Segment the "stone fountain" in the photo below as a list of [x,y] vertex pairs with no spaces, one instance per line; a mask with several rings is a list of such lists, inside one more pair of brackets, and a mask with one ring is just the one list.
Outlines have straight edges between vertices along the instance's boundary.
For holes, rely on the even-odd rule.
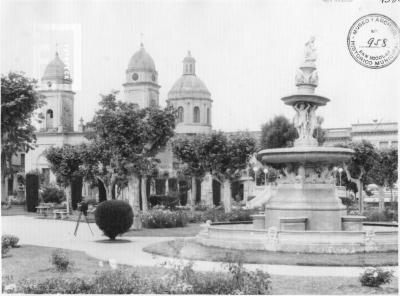
[[315,93],[315,89],[318,85],[318,73],[316,67],[316,53],[314,43],[315,38],[311,38],[306,44],[304,62],[300,65],[295,78],[297,89],[296,93],[282,98],[284,103],[293,107],[296,112],[294,123],[298,133],[298,137],[294,142],[294,147],[262,150],[258,153],[265,165],[284,165],[283,174],[279,179],[276,192],[269,200],[265,208],[265,227],[268,228],[273,226],[287,230],[342,230],[342,217],[346,216],[346,208],[336,194],[333,167],[341,164],[352,156],[353,151],[349,149],[332,147],[321,147],[313,136],[314,131],[318,125],[316,112],[317,108],[327,104],[330,100]]
[[364,226],[362,222],[366,218],[361,216],[347,216],[346,209],[337,195],[333,168],[350,159],[354,150],[344,148],[319,146],[313,134],[318,125],[316,110],[329,102],[328,98],[315,94],[315,89],[318,85],[318,75],[315,62],[317,57],[314,43],[316,39],[312,37],[306,44],[304,62],[300,65],[295,78],[297,89],[296,93],[282,98],[283,103],[293,107],[296,113],[294,123],[298,133],[298,137],[294,142],[293,147],[261,150],[258,154],[264,164],[271,166],[279,167],[282,173],[277,182],[277,186],[269,193],[263,214],[254,215],[252,224],[217,225],[207,224],[204,231],[197,236],[197,241],[204,245],[235,249],[258,250],[289,252],[322,253],[339,253],[374,252],[398,251],[397,227]]

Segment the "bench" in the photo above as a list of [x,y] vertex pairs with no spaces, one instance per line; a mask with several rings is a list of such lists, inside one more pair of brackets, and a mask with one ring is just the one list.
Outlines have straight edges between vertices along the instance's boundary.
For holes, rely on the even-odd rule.
[[50,211],[51,207],[46,205],[40,205],[36,207],[37,212],[38,216],[45,216],[43,217],[47,216],[48,212]]
[[60,218],[63,219],[67,218],[68,214],[66,210],[54,210],[53,213],[53,218],[56,219]]

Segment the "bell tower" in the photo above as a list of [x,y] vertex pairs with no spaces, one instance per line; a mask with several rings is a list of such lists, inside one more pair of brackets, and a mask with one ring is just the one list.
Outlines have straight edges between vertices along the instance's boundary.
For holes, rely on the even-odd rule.
[[158,74],[156,70],[154,61],[144,48],[143,44],[141,42],[140,49],[130,59],[126,73],[126,81],[123,85],[124,89],[125,99],[127,102],[131,102],[135,104],[140,108],[144,108],[154,106],[159,106],[159,95]]
[[60,58],[57,51],[54,58],[47,66],[41,81],[40,93],[44,98],[47,104],[42,107],[40,111],[44,116],[40,128],[40,132],[73,132],[74,112],[74,97],[75,93],[72,90],[72,80],[67,67]]

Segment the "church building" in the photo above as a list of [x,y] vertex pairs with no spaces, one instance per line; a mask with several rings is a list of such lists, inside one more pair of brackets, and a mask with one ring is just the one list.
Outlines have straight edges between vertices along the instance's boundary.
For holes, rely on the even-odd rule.
[[[41,79],[40,92],[47,104],[42,107],[39,111],[44,117],[36,134],[37,140],[37,148],[26,153],[25,160],[25,173],[36,169],[42,174],[45,184],[55,183],[55,176],[51,173],[49,165],[44,155],[44,151],[51,146],[62,146],[66,144],[74,145],[86,142],[83,120],[81,120],[77,131],[74,130],[74,93],[72,89],[72,79],[66,66],[56,51],[54,58],[47,66]],[[182,76],[176,81],[168,93],[167,104],[176,108],[178,112],[175,133],[183,135],[194,135],[200,133],[210,133],[212,129],[211,121],[212,107],[211,93],[196,74],[196,62],[189,51],[187,55],[183,60]],[[155,107],[159,106],[159,94],[158,73],[153,59],[147,52],[141,43],[140,48],[130,59],[125,74],[125,81],[123,85],[123,100],[136,104],[138,108]],[[170,191],[181,192],[183,202],[187,199],[187,183],[177,179],[176,171],[180,163],[174,158],[171,147],[168,145],[159,153],[158,157],[161,161],[159,178],[150,181],[148,185],[149,194],[166,194]],[[206,200],[206,204],[212,204],[212,182],[209,175],[202,182],[198,181],[196,201]],[[83,187],[83,196],[100,196],[103,188],[91,189],[87,185]],[[219,203],[218,197],[215,203]]]

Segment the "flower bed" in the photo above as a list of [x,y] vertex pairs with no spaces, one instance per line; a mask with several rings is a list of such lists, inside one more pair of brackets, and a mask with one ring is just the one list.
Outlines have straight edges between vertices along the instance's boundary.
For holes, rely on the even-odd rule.
[[196,211],[189,214],[189,221],[194,223],[203,222],[203,223],[209,220],[212,222],[225,222],[246,221],[251,221],[251,215],[258,213],[256,210],[252,210],[240,209],[233,210],[229,213],[225,213],[222,208],[212,208],[205,211]]
[[143,226],[147,228],[163,228],[184,227],[188,222],[188,217],[186,212],[178,210],[178,211],[165,210],[161,209],[154,209],[156,210],[151,210],[144,214],[143,214],[142,218]]

